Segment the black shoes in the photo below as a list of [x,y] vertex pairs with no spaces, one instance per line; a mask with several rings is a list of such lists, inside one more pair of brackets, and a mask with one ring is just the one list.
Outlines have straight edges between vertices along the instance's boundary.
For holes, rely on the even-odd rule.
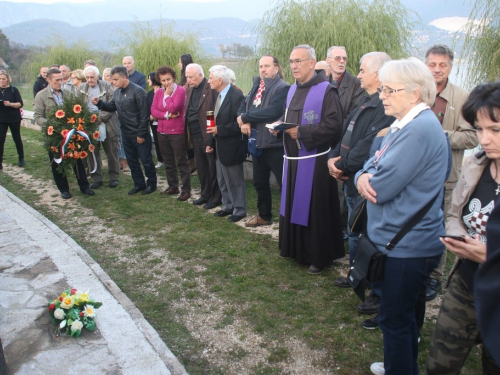
[[61,193],[61,197],[64,199],[70,199],[72,197],[70,193],[67,191],[62,191]]
[[114,188],[118,186],[119,184],[118,180],[111,180],[109,184],[109,187]]
[[220,210],[214,213],[214,217],[223,217],[228,216],[232,214],[231,212],[226,212],[222,210]]
[[133,195],[137,193],[146,189],[146,186],[134,186],[134,188],[129,191],[128,194],[129,195]]
[[142,191],[142,195],[147,195],[152,193],[156,190],[156,186],[148,186]]
[[363,321],[361,324],[362,327],[366,329],[372,330],[377,328],[378,326],[378,314],[368,319]]
[[245,217],[247,216],[245,215],[232,215],[226,220],[229,222],[237,222],[241,220]]
[[356,309],[361,313],[366,314],[374,314],[378,312],[379,310],[380,302],[380,298],[375,295],[371,294],[366,298],[365,302],[363,302],[357,305]]
[[200,198],[197,199],[193,201],[193,204],[196,205],[203,205],[209,201],[205,199],[200,197]]
[[350,288],[351,286],[348,281],[347,277],[339,277],[334,280],[334,285],[335,285],[342,288]]
[[207,202],[207,203],[203,205],[203,208],[207,210],[215,208],[220,205],[219,203],[219,205],[215,203],[211,202]]
[[25,162],[23,158],[19,158],[19,162],[18,165],[19,167],[23,167],[25,166]]
[[442,286],[441,281],[431,278],[429,278],[426,283],[426,301],[430,301],[436,298],[438,293],[442,288]]
[[101,185],[102,187],[102,182],[100,181],[96,182],[98,181],[94,182],[90,185],[91,190],[92,189],[98,189]]
[[309,270],[308,268],[308,273],[312,275],[318,275],[324,272],[325,270],[325,268],[320,268],[313,265],[310,265]]
[[85,194],[91,196],[95,195],[94,191],[92,190],[88,187],[81,189],[82,194]]

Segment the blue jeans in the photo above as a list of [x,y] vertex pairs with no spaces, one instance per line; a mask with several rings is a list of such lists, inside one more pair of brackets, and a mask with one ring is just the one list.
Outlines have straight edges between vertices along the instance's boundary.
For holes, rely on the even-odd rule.
[[417,375],[419,371],[417,362],[418,354],[418,331],[415,311],[422,288],[425,288],[425,283],[431,272],[439,263],[441,255],[423,258],[401,258],[387,257],[385,265],[384,280],[380,283],[381,297],[378,322],[383,333],[384,351],[384,366],[386,375],[396,374]]
[[[352,266],[352,262],[354,259],[356,251],[358,240],[360,233],[358,232],[351,232],[348,224],[347,229],[348,234],[349,254],[349,262],[350,266]],[[350,218],[350,216],[354,207],[355,202],[356,198],[354,197],[348,197],[346,194],[345,199],[347,204],[348,210],[348,221]]]
[[[134,183],[134,186],[139,187],[147,187],[146,186],[156,187],[157,183],[157,178],[155,166],[152,158],[151,151],[152,143],[151,138],[148,133],[145,138],[145,142],[140,145],[137,141],[137,137],[131,138],[123,137],[123,144],[128,163]],[[141,161],[144,167],[147,178],[147,185],[144,177],[139,160]]]

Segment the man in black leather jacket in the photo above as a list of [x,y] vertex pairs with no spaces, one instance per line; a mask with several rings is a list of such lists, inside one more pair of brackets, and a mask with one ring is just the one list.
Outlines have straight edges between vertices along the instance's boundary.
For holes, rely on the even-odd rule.
[[[134,188],[128,192],[129,196],[141,191],[143,195],[149,194],[156,190],[157,184],[157,179],[155,167],[152,159],[151,150],[152,142],[149,133],[149,120],[146,91],[135,84],[129,81],[126,67],[121,66],[114,66],[111,71],[111,75],[112,83],[116,89],[110,102],[104,102],[96,98],[92,98],[92,103],[96,105],[101,110],[112,112],[117,111],[123,137],[123,144],[134,183]],[[139,158],[144,167],[147,178],[147,184],[140,165]]]

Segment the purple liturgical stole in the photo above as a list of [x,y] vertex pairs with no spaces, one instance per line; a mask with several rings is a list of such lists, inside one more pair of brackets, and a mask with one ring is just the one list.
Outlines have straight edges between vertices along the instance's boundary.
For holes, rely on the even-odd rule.
[[[297,171],[295,185],[294,196],[291,208],[291,215],[290,222],[297,225],[308,226],[309,213],[311,200],[316,157],[308,158],[297,160]],[[300,126],[306,126],[320,123],[324,96],[329,85],[327,80],[316,85],[312,86],[307,95],[302,112],[302,118]],[[282,195],[281,201],[280,214],[285,217],[287,186],[288,159],[285,158],[284,163]],[[308,152],[301,139],[299,140],[301,148],[297,157],[303,157],[317,154],[317,148]],[[296,83],[290,87],[287,98],[287,109],[297,88]]]

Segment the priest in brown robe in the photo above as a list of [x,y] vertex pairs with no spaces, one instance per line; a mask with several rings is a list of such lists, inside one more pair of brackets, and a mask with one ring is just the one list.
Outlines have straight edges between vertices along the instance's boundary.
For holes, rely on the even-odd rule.
[[339,141],[342,128],[342,110],[336,89],[329,83],[323,71],[315,72],[316,55],[314,49],[307,45],[298,45],[292,50],[289,62],[296,82],[289,91],[284,119],[285,123],[299,124],[284,131],[283,137],[285,149],[285,157],[279,231],[279,239],[280,257],[292,257],[299,262],[310,265],[308,273],[319,274],[332,264],[333,260],[343,257],[345,254],[336,181],[329,175],[327,163],[329,150]]

